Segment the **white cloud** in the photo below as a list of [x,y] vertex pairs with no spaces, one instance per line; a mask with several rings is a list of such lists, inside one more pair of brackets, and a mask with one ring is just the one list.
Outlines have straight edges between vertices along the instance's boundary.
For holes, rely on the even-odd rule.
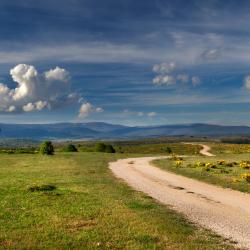
[[150,112],[135,111],[127,109],[124,109],[123,112],[124,115],[129,116],[144,118],[144,119],[148,118],[152,118],[158,115],[157,114],[157,113],[152,111]]
[[151,118],[157,115],[157,113],[155,112],[150,112],[146,114],[148,115],[147,116]]
[[153,67],[153,72],[157,73],[157,74],[153,79],[153,84],[158,85],[165,85],[167,86],[172,85],[178,83],[189,83],[189,82],[194,86],[198,85],[202,82],[198,76],[189,76],[188,74],[181,72],[180,67],[178,67],[176,63],[172,62],[169,63],[155,64]]
[[39,111],[43,109],[48,105],[46,101],[39,101],[35,103],[29,103],[23,106],[23,111],[28,112],[34,111],[37,110]]
[[35,109],[35,105],[31,103],[29,103],[25,105],[24,104],[23,109],[26,113],[27,112],[33,111]]
[[160,76],[156,76],[153,80],[153,83],[157,85],[171,85],[176,83],[176,81],[174,77],[170,75],[158,75]]
[[244,85],[246,89],[250,90],[250,75],[249,75],[245,77],[244,81]]
[[155,64],[153,67],[153,71],[157,73],[163,74],[167,74],[171,73],[177,69],[178,67],[176,63],[174,62],[169,62],[171,63],[167,63]]
[[53,109],[58,108],[72,104],[77,102],[77,100],[81,97],[77,94],[71,92],[70,76],[68,71],[64,69],[57,67],[41,74],[37,71],[35,67],[31,65],[19,64],[9,71],[12,78],[17,84],[16,88],[10,89],[6,84],[0,83],[0,112],[25,112],[38,111],[47,108]]
[[220,55],[220,50],[218,49],[206,49],[201,55],[202,58],[209,60],[213,60],[217,59]]
[[104,112],[104,109],[100,107],[95,108],[91,103],[87,102],[82,104],[79,110],[78,117],[80,118],[84,118],[88,117],[91,113],[96,113],[94,112],[99,113]]
[[13,106],[9,106],[9,109],[8,107],[7,112],[14,112],[16,109],[16,107],[12,105]]
[[97,107],[96,110],[97,113],[101,113],[104,112],[104,109],[100,107]]
[[89,116],[90,113],[93,112],[93,106],[89,103],[85,103],[83,104],[82,104],[79,110],[79,114],[78,117],[80,118],[84,118],[88,116]]
[[191,79],[191,81],[194,87],[195,86],[196,86],[200,84],[201,82],[200,78],[197,76],[193,76]]

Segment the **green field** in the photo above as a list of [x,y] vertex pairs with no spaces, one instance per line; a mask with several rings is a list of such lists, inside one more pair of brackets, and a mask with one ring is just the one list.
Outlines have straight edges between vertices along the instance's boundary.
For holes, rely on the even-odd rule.
[[[111,143],[114,147],[117,153],[124,154],[135,154],[133,153],[142,154],[169,154],[169,149],[173,153],[183,155],[181,154],[192,155],[198,155],[201,148],[202,147],[198,145],[186,144],[182,143],[170,142],[168,141],[164,143],[161,141],[157,141],[151,140],[153,141],[127,141],[111,142]],[[96,143],[92,142],[85,143],[87,142],[78,145],[79,151],[84,152],[91,152],[95,151],[95,144]],[[61,149],[62,145],[60,145]]]
[[53,156],[44,156],[37,154],[6,154],[2,153],[0,163],[0,249],[134,249],[178,249],[182,250],[189,249],[233,249],[228,242],[206,230],[198,228],[187,222],[184,218],[167,207],[159,204],[144,194],[134,191],[122,182],[114,178],[108,167],[108,162],[121,158],[136,155],[97,153],[57,153]]

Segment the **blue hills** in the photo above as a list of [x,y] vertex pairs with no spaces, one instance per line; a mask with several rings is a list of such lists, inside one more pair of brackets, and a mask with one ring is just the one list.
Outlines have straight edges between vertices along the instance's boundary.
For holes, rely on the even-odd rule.
[[127,126],[104,123],[105,122],[90,122],[88,123],[66,123],[44,124],[0,124],[0,138],[24,138],[40,140],[43,139],[91,139],[131,139],[148,138],[170,136],[192,136],[197,137],[206,136],[210,137],[223,136],[246,136],[250,135],[250,127],[246,126],[228,126],[204,124],[194,124],[172,125],[150,126]]

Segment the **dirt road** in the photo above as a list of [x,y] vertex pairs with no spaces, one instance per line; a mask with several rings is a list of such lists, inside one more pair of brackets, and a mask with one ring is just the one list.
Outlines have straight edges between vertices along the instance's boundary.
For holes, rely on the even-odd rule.
[[200,151],[200,154],[211,157],[212,156],[216,156],[208,151],[212,150],[211,149],[209,146],[203,144],[199,144],[203,147]]
[[117,177],[122,179],[128,184],[136,190],[144,192],[162,203],[167,204],[172,206],[172,208],[186,216],[191,221],[203,227],[210,229],[222,236],[238,242],[238,246],[250,249],[250,195],[236,191],[225,189],[195,180],[158,169],[150,164],[151,161],[160,157],[144,157],[142,158],[137,158],[123,159],[110,163],[110,168]]

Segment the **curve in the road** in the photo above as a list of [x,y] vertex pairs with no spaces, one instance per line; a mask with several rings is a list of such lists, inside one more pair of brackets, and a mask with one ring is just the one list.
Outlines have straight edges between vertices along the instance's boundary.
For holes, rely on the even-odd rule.
[[211,149],[210,147],[204,144],[198,144],[203,147],[200,151],[200,154],[211,157],[214,156],[216,156],[208,151],[212,150]]
[[128,184],[136,190],[144,192],[157,200],[165,204],[171,205],[174,209],[183,214],[190,220],[201,226],[212,230],[222,236],[238,242],[238,246],[250,249],[250,194],[240,192],[222,188],[168,172],[159,169],[151,165],[150,162],[155,159],[159,159],[159,157],[146,157],[142,158],[137,158],[123,159],[110,163],[110,168],[117,177],[122,179]]

